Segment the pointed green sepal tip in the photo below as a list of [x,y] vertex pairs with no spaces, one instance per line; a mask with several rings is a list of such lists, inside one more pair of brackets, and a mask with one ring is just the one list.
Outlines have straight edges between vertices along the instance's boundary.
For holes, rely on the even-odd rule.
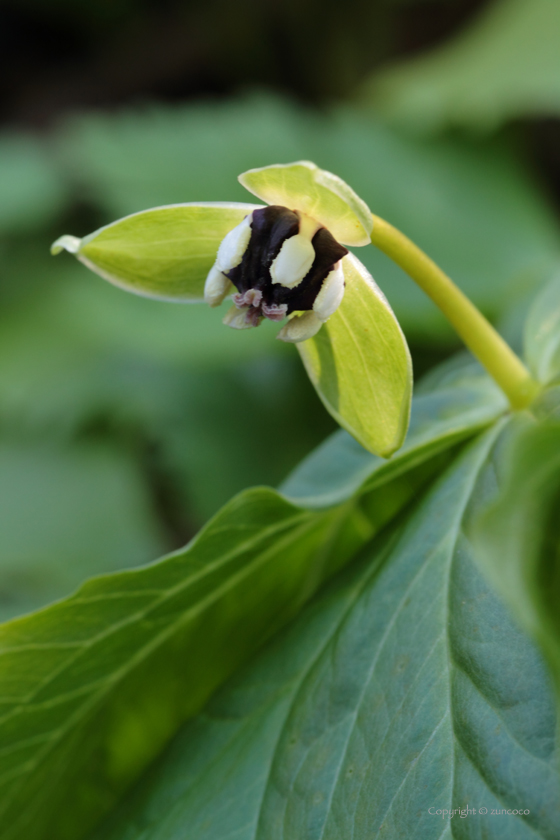
[[64,250],[68,251],[70,253],[74,254],[78,253],[82,241],[81,239],[71,235],[61,235],[51,246],[50,251],[52,255],[57,255]]
[[239,176],[240,183],[253,194],[272,205],[281,205],[294,210],[299,210],[312,217],[325,226],[340,243],[352,246],[363,246],[369,244],[373,225],[372,214],[365,202],[340,178],[308,161],[299,161],[291,164],[278,164],[249,170]]
[[203,302],[205,280],[215,261],[219,245],[230,230],[236,226],[259,205],[227,202],[211,202],[163,206],[136,213],[109,224],[81,239],[71,236],[62,236],[52,245],[51,252],[56,254],[65,249],[73,254],[90,269],[113,284],[128,291],[151,298],[179,302]]
[[338,423],[357,439],[366,450],[385,458],[390,457],[403,443],[408,429],[412,391],[412,364],[406,340],[396,318],[384,296],[363,264],[350,253],[342,261],[345,278],[345,294],[341,305],[314,337],[297,345],[308,374],[324,405]]

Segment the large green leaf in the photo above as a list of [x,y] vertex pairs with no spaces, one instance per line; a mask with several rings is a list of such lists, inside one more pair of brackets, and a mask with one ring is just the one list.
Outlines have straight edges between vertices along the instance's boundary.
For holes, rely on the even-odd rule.
[[[515,152],[501,140],[475,144],[455,137],[427,143],[397,133],[378,119],[349,108],[337,108],[320,115],[278,99],[263,96],[217,104],[199,104],[148,112],[124,111],[116,115],[90,115],[76,119],[59,135],[62,157],[82,192],[101,205],[107,221],[149,207],[183,201],[246,201],[247,193],[237,181],[238,174],[249,168],[308,158],[352,184],[373,211],[399,227],[433,257],[476,303],[494,316],[543,278],[560,253],[556,219]],[[409,338],[420,338],[427,344],[453,340],[451,332],[433,304],[389,259],[372,248],[362,248],[358,253],[389,300]]]
[[[464,517],[477,480],[500,430],[496,427],[471,446],[401,526],[365,552],[359,565],[312,605],[289,632],[274,643],[255,665],[234,679],[179,736],[111,820],[95,836],[107,840],[224,840],[290,840],[297,838],[336,840],[353,836],[354,840],[457,837],[463,840],[528,840],[536,836],[553,840],[560,831],[560,781],[556,764],[556,716],[546,672],[538,655],[479,572],[463,530]],[[441,810],[463,809],[465,819],[442,817]],[[507,815],[507,809],[523,810],[522,816]]]
[[[380,469],[382,462],[366,454],[373,474],[371,484],[381,490],[381,497],[363,496],[364,509],[346,504],[318,514],[285,502],[272,491],[250,491],[229,504],[187,549],[147,568],[90,581],[73,598],[0,629],[0,664],[5,691],[0,733],[0,758],[4,758],[0,838],[10,840],[24,833],[32,840],[55,835],[63,840],[79,837],[86,826],[107,810],[184,719],[198,710],[211,691],[288,619],[332,572],[344,564],[369,535],[389,522],[434,473],[435,458],[424,471],[422,460],[453,443],[476,431],[504,408],[501,400],[478,372],[461,369],[440,374],[433,384],[434,395],[441,386],[441,394],[417,413],[417,453],[392,471]],[[452,393],[460,380],[471,387],[469,394],[477,403],[470,416],[453,407]],[[406,486],[391,490],[400,475]],[[463,407],[458,386],[454,396]],[[444,421],[447,414],[453,431]],[[429,450],[422,453],[422,440]]]
[[366,93],[394,119],[423,131],[434,131],[451,125],[486,130],[493,129],[508,120],[526,116],[547,116],[560,113],[560,7],[557,0],[493,0],[463,32],[434,51],[390,68],[373,77]]
[[308,374],[320,397],[336,421],[354,436],[364,448],[380,456],[388,457],[402,445],[408,428],[412,390],[412,365],[405,337],[386,299],[362,264],[352,254],[343,258],[345,289],[343,302],[315,337],[296,344]]
[[232,203],[202,203],[158,207],[127,216],[92,233],[81,240],[65,234],[52,245],[52,253],[57,254],[64,249],[72,253],[90,269],[116,285],[138,294],[159,299],[180,302],[199,302],[203,300],[204,282],[215,260],[218,248],[225,235],[254,209],[256,205]]
[[482,568],[513,609],[521,622],[540,645],[550,664],[560,695],[560,615],[558,607],[560,600],[560,525],[558,517],[558,507],[560,500],[560,423],[556,422],[536,422],[528,417],[520,417],[514,424],[509,438],[492,465],[492,475],[498,477],[499,482],[484,503],[476,505],[473,527],[476,544],[481,556]]
[[367,520],[347,507],[320,514],[308,512],[289,504],[271,490],[255,489],[235,498],[186,549],[146,568],[90,580],[74,596],[33,615],[7,623],[0,628],[0,835],[1,839],[66,840],[83,836],[92,822],[105,812],[175,731],[180,722],[199,710],[212,691],[272,634],[299,610],[324,579],[346,562],[371,531]]

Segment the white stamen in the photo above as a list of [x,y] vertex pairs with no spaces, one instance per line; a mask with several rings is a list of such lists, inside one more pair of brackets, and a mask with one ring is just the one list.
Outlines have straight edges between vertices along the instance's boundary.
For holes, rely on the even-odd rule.
[[345,286],[343,268],[340,260],[335,267],[326,277],[313,305],[313,310],[324,323],[338,308],[343,298]]
[[277,256],[271,265],[270,272],[273,283],[278,283],[287,288],[293,288],[301,282],[309,271],[315,258],[315,252],[311,242],[320,225],[317,221],[303,213],[297,212],[299,223],[299,229],[298,234],[285,240]]
[[296,343],[304,341],[314,336],[324,324],[314,311],[306,311],[303,315],[293,317],[280,331],[277,336],[277,339],[290,343]]
[[315,252],[311,242],[304,236],[299,233],[285,241],[282,246],[278,255],[272,263],[270,270],[272,283],[276,283],[288,288],[293,288],[299,284],[308,273],[315,258]]
[[230,291],[232,285],[227,277],[214,265],[210,271],[205,282],[204,293],[204,298],[206,303],[213,307],[219,306]]
[[224,317],[222,323],[235,329],[249,329],[257,325],[247,321],[247,315],[248,309],[239,309],[234,304],[228,311]]
[[238,266],[241,262],[250,240],[252,230],[251,225],[252,213],[238,225],[229,232],[222,241],[219,247],[216,261],[216,265],[222,272],[226,272]]

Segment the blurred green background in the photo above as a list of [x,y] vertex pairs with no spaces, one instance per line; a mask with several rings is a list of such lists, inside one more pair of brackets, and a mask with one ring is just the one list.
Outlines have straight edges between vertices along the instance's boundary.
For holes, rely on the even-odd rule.
[[[207,0],[13,0],[0,6],[0,620],[66,595],[87,576],[148,561],[183,544],[234,493],[251,484],[276,484],[335,427],[308,384],[294,349],[275,341],[275,326],[239,333],[221,326],[219,314],[204,307],[149,302],[109,286],[67,256],[51,259],[47,247],[60,233],[83,235],[121,215],[159,204],[201,200],[248,200],[235,176],[249,167],[308,158],[345,178],[378,214],[401,227],[434,257],[519,348],[523,315],[536,289],[560,269],[560,3],[556,0],[345,0],[280,0],[276,2]],[[454,351],[459,345],[434,308],[391,263],[370,248],[358,251],[395,308],[411,344],[417,376]]]

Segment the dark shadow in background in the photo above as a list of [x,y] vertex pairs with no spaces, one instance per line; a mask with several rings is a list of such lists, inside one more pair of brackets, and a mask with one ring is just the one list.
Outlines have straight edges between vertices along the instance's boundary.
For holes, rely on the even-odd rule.
[[366,74],[390,58],[415,52],[439,43],[463,25],[487,0],[289,0],[70,0],[9,0],[0,3],[0,121],[42,127],[60,113],[74,108],[108,107],[154,98],[171,101],[204,96],[224,96],[246,87],[267,86],[315,104],[349,95]]

